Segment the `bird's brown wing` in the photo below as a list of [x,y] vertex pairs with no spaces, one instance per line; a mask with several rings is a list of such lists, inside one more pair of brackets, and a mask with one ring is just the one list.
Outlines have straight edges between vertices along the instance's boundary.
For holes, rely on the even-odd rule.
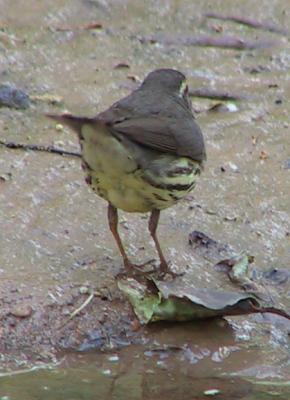
[[109,128],[113,134],[121,134],[133,141],[159,151],[174,154],[180,156],[185,156],[197,161],[201,161],[205,160],[205,148],[202,134],[198,126],[195,122],[193,118],[189,118],[177,119],[169,117],[153,116],[151,117],[129,118],[119,122],[117,121],[109,127]]

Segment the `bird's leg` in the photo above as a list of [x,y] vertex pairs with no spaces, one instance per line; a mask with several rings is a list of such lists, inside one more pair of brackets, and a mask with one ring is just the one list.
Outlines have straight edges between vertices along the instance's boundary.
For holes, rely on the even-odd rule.
[[108,220],[110,229],[118,246],[120,252],[122,256],[124,265],[126,269],[130,268],[132,265],[128,258],[118,232],[118,213],[117,208],[116,208],[110,203],[108,203]]
[[154,241],[156,249],[157,250],[160,261],[160,270],[162,274],[168,273],[171,274],[171,272],[166,261],[160,246],[156,233],[159,219],[160,215],[160,210],[154,209],[151,213],[149,221],[148,226],[149,231]]
[[[118,213],[117,208],[116,208],[110,203],[108,203],[108,216],[109,226],[111,231],[118,246],[118,247],[123,259],[124,266],[128,273],[133,274],[133,276],[136,272],[132,270],[132,268],[137,267],[137,269],[146,266],[150,263],[150,261],[140,265],[136,265],[131,262],[128,257],[125,251],[122,241],[118,232]],[[144,272],[141,273],[144,274]]]
[[160,215],[160,210],[154,209],[151,213],[148,225],[149,231],[153,239],[159,256],[160,262],[160,267],[161,277],[167,274],[174,278],[178,277],[183,275],[183,273],[175,273],[171,271],[166,261],[160,246],[156,233],[159,219]]

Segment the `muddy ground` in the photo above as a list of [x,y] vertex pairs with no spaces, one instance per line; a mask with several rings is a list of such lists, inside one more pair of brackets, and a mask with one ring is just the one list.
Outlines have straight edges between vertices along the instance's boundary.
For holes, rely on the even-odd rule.
[[[234,3],[230,1],[166,1],[162,2],[108,1],[26,1],[24,7],[20,3],[0,0],[0,83],[13,85],[28,94],[31,105],[26,109],[0,108],[0,140],[26,144],[51,145],[71,151],[79,151],[76,137],[67,129],[57,126],[44,116],[44,112],[68,110],[77,114],[94,115],[125,95],[153,69],[163,67],[177,68],[187,75],[191,90],[204,88],[239,96],[240,100],[225,101],[192,97],[193,106],[206,140],[208,160],[198,186],[184,201],[162,213],[159,229],[159,236],[165,252],[177,271],[186,271],[182,279],[197,287],[226,288],[211,267],[215,261],[188,244],[188,234],[194,230],[202,231],[219,242],[228,244],[233,254],[244,250],[255,257],[255,268],[264,271],[274,268],[289,269],[290,211],[289,154],[290,53],[288,25],[290,14],[287,0]],[[175,344],[173,339],[189,328],[191,334],[185,340],[215,351],[223,344],[225,332],[231,336],[230,345],[239,348],[232,362],[232,370],[242,370],[242,364],[255,368],[268,364],[271,371],[266,377],[288,377],[288,325],[284,321],[257,317],[230,318],[222,328],[219,323],[209,322],[170,328],[159,325],[153,328],[139,328],[128,304],[118,290],[114,279],[121,267],[120,257],[107,226],[105,202],[94,195],[85,184],[79,158],[32,151],[14,150],[0,146],[0,336],[1,370],[29,367],[38,362],[57,362],[66,350],[115,349],[135,342],[143,352],[145,343]],[[157,256],[146,229],[148,216],[121,213],[120,231],[125,239],[129,254],[138,262]],[[207,18],[203,14],[214,11],[224,15],[247,16],[265,23],[259,29],[229,21]],[[235,49],[200,45],[200,35],[222,39],[226,36],[224,47],[229,47],[229,36],[234,37]],[[88,305],[71,320],[69,315],[87,300],[91,293],[95,294]],[[283,305],[286,309],[290,306],[286,278]],[[282,360],[285,367],[276,374],[274,366]],[[277,32],[267,26],[267,21],[279,28]],[[212,336],[220,337],[220,342],[212,343]],[[253,350],[240,347],[241,341]]]

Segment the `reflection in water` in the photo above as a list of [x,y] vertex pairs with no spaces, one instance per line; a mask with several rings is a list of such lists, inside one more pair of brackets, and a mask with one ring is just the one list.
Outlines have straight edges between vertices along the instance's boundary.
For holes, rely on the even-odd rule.
[[[74,366],[48,370],[39,370],[32,373],[0,378],[0,398],[7,400],[34,400],[38,399],[47,400],[77,400],[81,399],[108,400],[155,400],[172,399],[193,400],[211,398],[210,393],[215,393],[214,399],[237,400],[272,399],[275,388],[276,398],[280,400],[289,398],[290,391],[284,390],[281,395],[278,387],[270,386],[262,387],[256,386],[239,378],[215,377],[216,372],[212,373],[211,369],[208,370],[208,377],[201,377],[198,365],[189,364],[181,361],[177,354],[161,360],[160,353],[156,352],[155,357],[149,358],[135,350],[130,355],[121,353],[120,358],[100,355],[79,356],[73,362]],[[78,360],[78,366],[75,365]]]
[[165,362],[147,360],[135,353],[129,363],[127,359],[123,360],[121,364],[111,363],[111,365],[104,363],[103,368],[99,366],[99,361],[93,362],[85,367],[62,368],[55,370],[43,370],[17,376],[2,378],[1,383],[0,394],[2,399],[20,400],[49,399],[57,400],[92,399],[116,399],[120,400],[155,399],[202,399],[206,397],[203,393],[208,390],[215,390],[222,394],[222,397],[215,397],[226,399],[239,399],[252,392],[252,385],[237,379],[199,378],[195,376],[198,367],[194,366],[188,367],[179,362],[170,366]]
[[[169,399],[195,400],[210,398],[228,400],[240,399],[247,400],[261,399],[270,400],[275,391],[279,400],[288,399],[287,386],[282,388],[282,395],[279,387],[256,385],[241,378],[246,375],[256,378],[255,373],[251,375],[242,373],[248,366],[259,371],[261,359],[260,351],[261,347],[251,349],[236,341],[234,331],[226,321],[214,320],[197,323],[187,323],[178,325],[161,323],[147,327],[151,339],[145,343],[128,346],[117,352],[105,354],[93,352],[85,354],[64,354],[62,362],[59,366],[10,376],[0,376],[0,399],[13,400],[59,400],[97,399],[104,400],[146,400]],[[272,368],[263,378],[274,377]]]

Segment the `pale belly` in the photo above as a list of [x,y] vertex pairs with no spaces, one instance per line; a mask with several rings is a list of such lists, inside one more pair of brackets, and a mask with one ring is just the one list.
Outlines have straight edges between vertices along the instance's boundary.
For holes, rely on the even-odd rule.
[[85,139],[81,141],[83,160],[83,165],[86,175],[86,181],[99,196],[110,202],[113,206],[128,212],[148,212],[154,209],[164,209],[173,205],[193,189],[200,170],[200,165],[187,158],[161,154],[142,166],[138,162],[138,155],[131,149],[125,148],[123,144],[105,130],[96,132],[91,126],[87,125],[82,128],[82,134]]

